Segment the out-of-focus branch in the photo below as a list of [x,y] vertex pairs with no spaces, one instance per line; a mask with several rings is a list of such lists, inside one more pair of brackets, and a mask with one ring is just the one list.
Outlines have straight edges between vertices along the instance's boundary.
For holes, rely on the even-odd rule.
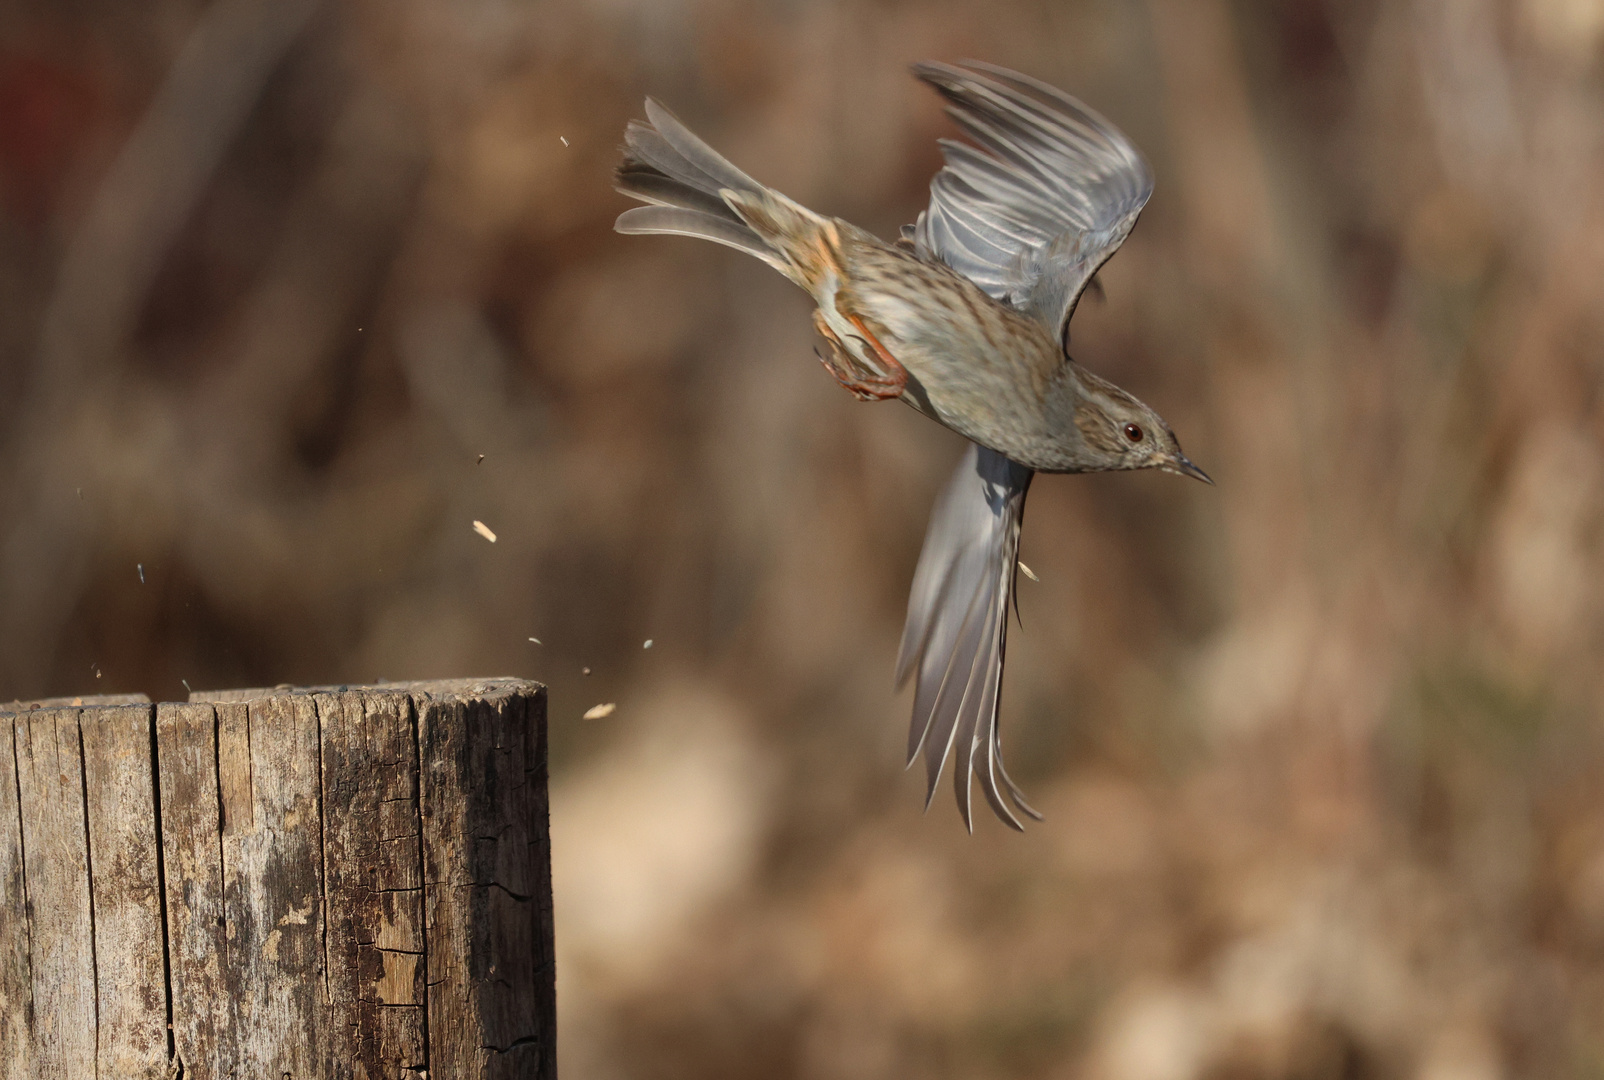
[[208,9],[188,38],[165,81],[109,171],[66,250],[55,291],[44,317],[35,365],[34,408],[72,398],[97,371],[109,363],[126,338],[165,254],[223,155],[261,95],[265,83],[318,4],[318,0],[221,0]]
[[1416,0],[1412,8],[1414,37],[1423,89],[1444,172],[1495,205],[1506,200],[1523,156],[1508,67],[1498,39],[1499,12],[1486,0],[1464,0],[1448,4]]
[[[328,517],[351,512],[327,500],[286,507],[282,479],[294,472],[293,415],[309,386],[352,339],[365,301],[384,290],[384,280],[416,194],[422,158],[413,132],[385,92],[366,84],[353,89],[330,134],[327,147],[280,226],[277,243],[241,313],[234,336],[217,351],[217,370],[192,388],[180,405],[186,415],[186,453],[172,464],[173,475],[152,480],[174,487],[185,516],[184,549],[214,595],[269,604],[297,565],[306,574],[305,552],[327,533]],[[338,567],[325,578],[315,574],[306,579],[337,589]]]
[[1165,106],[1180,172],[1174,194],[1184,201],[1193,270],[1221,294],[1252,293],[1256,290],[1239,290],[1244,274],[1263,282],[1273,271],[1275,235],[1262,151],[1256,135],[1229,7],[1215,0],[1151,0],[1154,30],[1163,72]]
[[0,587],[9,615],[0,629],[0,653],[6,685],[25,695],[42,679],[83,570],[86,543],[70,493],[80,427],[98,411],[92,398],[116,398],[115,361],[140,311],[163,256],[277,66],[318,5],[318,0],[218,0],[197,23],[149,108],[113,164],[67,246],[53,295],[45,311],[27,396],[14,433],[18,471],[0,557]]

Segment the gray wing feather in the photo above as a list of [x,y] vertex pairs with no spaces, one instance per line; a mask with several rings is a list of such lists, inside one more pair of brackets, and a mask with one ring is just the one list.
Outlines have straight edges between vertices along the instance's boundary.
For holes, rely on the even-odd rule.
[[[980,647],[985,630],[989,597],[981,587],[970,596],[956,634],[950,636],[939,633],[933,636],[930,670],[921,670],[915,698],[914,725],[925,728],[923,744],[927,775],[927,809],[931,801],[942,768],[961,732],[962,709],[974,679],[974,665],[982,651]],[[922,715],[926,718],[921,725],[917,718]]]
[[1013,592],[1024,501],[1033,472],[994,451],[972,444],[935,506],[915,575],[897,668],[898,685],[916,673],[915,700],[908,745],[909,765],[923,753],[927,776],[927,808],[947,758],[958,752],[953,779],[960,811],[972,830],[970,783],[978,777],[985,797],[999,818],[1018,830],[1020,822],[1003,801],[1003,790],[1021,812],[1038,819],[1002,768],[998,714],[1009,602]]
[[912,239],[992,295],[1038,317],[1064,340],[1069,319],[1089,280],[1128,235],[1153,189],[1152,172],[1138,151],[1113,125],[1069,95],[1024,75],[972,61],[959,66],[928,62],[914,65],[914,73],[948,98],[948,113],[979,146],[941,140],[946,164],[931,183],[931,203],[914,225]]

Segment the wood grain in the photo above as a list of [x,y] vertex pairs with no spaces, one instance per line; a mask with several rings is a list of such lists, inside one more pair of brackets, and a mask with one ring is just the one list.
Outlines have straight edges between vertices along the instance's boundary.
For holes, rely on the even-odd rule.
[[125,698],[19,703],[0,717],[0,1080],[223,1078],[554,1077],[555,1025],[543,687],[513,679],[195,694],[191,703],[134,704]]
[[158,846],[151,753],[152,709],[148,704],[81,710],[78,719],[82,742],[86,798],[83,819],[87,826],[93,926],[97,1013],[95,1017],[96,1077],[165,1078],[167,1067],[166,995],[158,866]]
[[329,977],[325,967],[318,720],[313,702],[306,696],[285,695],[218,706],[218,752],[221,801],[227,983],[238,1007],[236,1068],[242,1076],[333,1076],[322,1068],[334,1048],[327,1002]]
[[28,900],[23,916],[27,921],[30,946],[32,1008],[27,1076],[39,1080],[78,1080],[95,1075],[96,1016],[95,949],[78,709],[38,709],[18,715],[13,725],[16,748],[17,785]]
[[[533,698],[498,691],[470,701],[443,695],[420,700],[418,725],[421,753],[426,896],[431,932],[429,955],[431,1058],[448,1075],[515,1077],[555,1075],[554,1002],[550,973],[549,839],[544,828],[545,791],[534,797],[530,781],[544,779],[544,762],[533,763],[532,754],[544,751],[544,690]],[[489,982],[477,995],[468,989]]]
[[212,705],[165,703],[157,706],[156,717],[161,805],[161,833],[165,860],[168,933],[175,1056],[182,1062],[185,1080],[217,1080],[236,1075],[237,1013],[227,967],[228,939],[223,894],[222,819],[217,770],[217,713]]
[[370,1075],[378,1075],[388,1061],[419,1070],[426,1065],[421,853],[417,799],[417,764],[412,703],[407,695],[392,692],[315,694],[314,699],[322,728],[325,891],[328,915],[328,1006],[333,1031],[342,1041],[330,1049],[340,1058],[359,1062]]
[[30,1069],[30,1032],[33,1022],[30,945],[22,828],[18,795],[14,717],[0,713],[0,1076],[28,1076]]

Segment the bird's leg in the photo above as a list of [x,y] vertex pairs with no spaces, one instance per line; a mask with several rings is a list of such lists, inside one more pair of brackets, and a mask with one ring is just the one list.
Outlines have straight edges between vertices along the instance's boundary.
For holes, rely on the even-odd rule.
[[876,381],[889,389],[894,388],[896,393],[884,395],[890,397],[899,396],[909,380],[909,374],[906,368],[894,357],[868,328],[860,316],[848,314],[847,318],[860,331],[862,338],[874,352],[877,358],[885,369],[886,375]]
[[884,400],[899,397],[907,383],[909,373],[884,348],[864,326],[861,319],[855,316],[847,316],[865,335],[863,339],[890,373],[885,376],[859,374],[859,364],[826,320],[822,312],[816,309],[813,315],[816,328],[826,341],[830,355],[816,352],[822,364],[836,381],[860,400]]

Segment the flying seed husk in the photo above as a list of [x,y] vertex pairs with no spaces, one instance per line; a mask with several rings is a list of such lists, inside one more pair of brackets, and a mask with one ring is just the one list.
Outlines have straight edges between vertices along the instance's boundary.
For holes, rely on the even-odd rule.
[[474,531],[491,543],[495,543],[497,539],[496,534],[487,526],[482,522],[474,519],[473,524]]
[[584,713],[583,719],[588,720],[592,720],[601,719],[610,716],[616,709],[616,703],[602,703],[594,706]]

